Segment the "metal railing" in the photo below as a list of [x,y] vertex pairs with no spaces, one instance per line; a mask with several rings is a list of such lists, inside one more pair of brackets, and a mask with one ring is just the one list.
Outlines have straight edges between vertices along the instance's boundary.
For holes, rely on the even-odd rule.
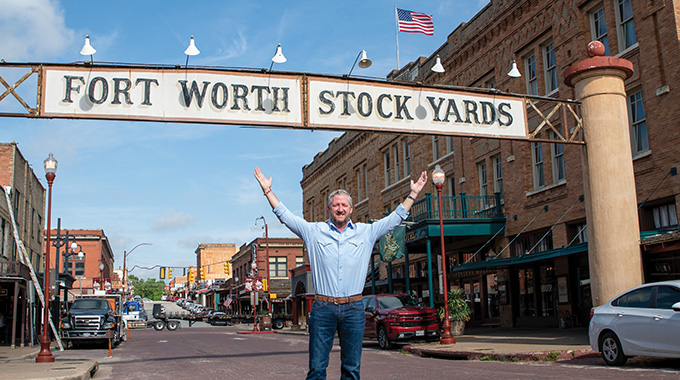
[[[499,218],[503,218],[501,207],[501,194],[499,193],[489,196],[471,196],[461,192],[459,196],[442,196],[442,208],[441,212],[444,219],[478,219]],[[425,198],[414,203],[410,211],[410,215],[407,221],[418,223],[431,219],[439,220],[439,206],[438,197],[430,193],[426,193]]]

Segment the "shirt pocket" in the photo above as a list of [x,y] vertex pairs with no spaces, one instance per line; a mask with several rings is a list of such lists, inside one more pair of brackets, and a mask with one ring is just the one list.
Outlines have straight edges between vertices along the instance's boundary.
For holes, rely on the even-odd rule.
[[325,256],[332,254],[332,253],[337,251],[337,247],[338,245],[337,241],[335,241],[331,239],[324,239],[322,238],[317,241],[317,245],[319,249],[319,252],[322,257]]
[[353,238],[346,241],[346,245],[347,253],[353,258],[358,259],[360,258],[363,251],[364,242],[360,239],[357,238]]

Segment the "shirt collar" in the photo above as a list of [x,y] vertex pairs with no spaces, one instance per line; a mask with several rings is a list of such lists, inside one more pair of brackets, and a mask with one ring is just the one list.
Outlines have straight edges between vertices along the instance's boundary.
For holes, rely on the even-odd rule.
[[[329,218],[327,222],[327,223],[331,229],[340,232],[339,230]],[[355,227],[354,223],[350,219],[347,224],[346,228],[355,229]]]

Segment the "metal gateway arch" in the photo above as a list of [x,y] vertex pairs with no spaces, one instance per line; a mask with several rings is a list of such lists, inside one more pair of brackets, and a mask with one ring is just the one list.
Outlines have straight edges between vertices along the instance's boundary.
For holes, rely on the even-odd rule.
[[[90,64],[4,63],[0,64],[0,82],[5,88],[0,97],[0,116],[7,117],[90,119],[223,124],[306,129],[345,130],[403,133],[435,134],[583,144],[583,123],[578,113],[579,102],[509,94],[493,89],[478,89],[438,85],[302,73],[274,72],[263,70],[227,70],[219,68],[196,68]],[[531,107],[540,118],[538,125],[529,126],[527,111]],[[552,130],[556,140],[539,139],[535,136],[546,130]],[[10,85],[9,75],[22,75]],[[8,105],[14,99],[14,108]]]

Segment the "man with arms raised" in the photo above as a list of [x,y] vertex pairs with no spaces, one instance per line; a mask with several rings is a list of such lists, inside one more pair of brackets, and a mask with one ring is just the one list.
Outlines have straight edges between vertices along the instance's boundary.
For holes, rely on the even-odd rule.
[[365,315],[361,295],[364,288],[370,255],[376,241],[400,224],[406,218],[413,203],[427,181],[427,172],[422,172],[417,182],[411,181],[411,192],[398,208],[389,215],[371,224],[353,223],[350,218],[353,211],[352,197],[344,190],[335,190],[329,195],[328,208],[330,219],[325,222],[310,223],[290,212],[278,199],[272,191],[272,177],[267,178],[257,166],[254,174],[278,219],[304,241],[308,251],[314,288],[316,293],[309,321],[310,332],[309,349],[309,371],[306,379],[325,379],[334,338],[337,331],[340,340],[341,352],[341,379],[359,379],[363,336],[365,323]]

